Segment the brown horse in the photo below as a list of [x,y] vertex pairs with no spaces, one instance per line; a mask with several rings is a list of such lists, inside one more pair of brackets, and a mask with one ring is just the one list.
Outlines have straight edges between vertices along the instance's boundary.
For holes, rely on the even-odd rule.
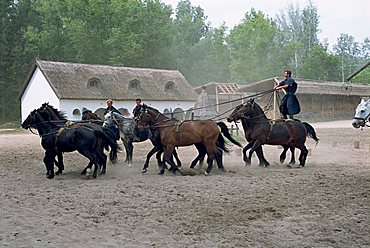
[[[308,151],[305,145],[307,135],[308,136],[316,141],[316,145],[319,140],[314,129],[310,124],[296,120],[276,120],[274,121],[267,118],[262,109],[252,98],[244,104],[237,107],[237,111],[233,115],[238,118],[243,120],[248,126],[248,130],[245,130],[248,135],[247,139],[249,143],[247,145],[243,150],[243,159],[249,165],[251,161],[251,155],[264,144],[273,145],[282,145],[286,150],[288,147],[301,149],[301,153],[299,157],[300,165],[305,166],[306,159]],[[245,153],[250,149],[248,158]]]
[[[235,144],[241,147],[240,143],[234,140],[231,136],[225,124],[221,122],[217,123],[211,120],[183,121],[174,120],[170,119],[155,109],[146,105],[143,105],[142,109],[136,121],[139,128],[156,128],[159,133],[161,143],[164,151],[163,164],[160,173],[163,174],[164,172],[166,162],[171,165],[171,169],[174,173],[178,168],[170,159],[175,147],[183,146],[187,146],[195,144],[202,144],[205,148],[208,156],[207,160],[208,166],[206,170],[206,174],[210,173],[214,159],[216,159],[219,169],[224,170],[224,167],[222,163],[222,157],[221,150],[227,151],[225,141],[221,133],[226,137]],[[221,132],[220,131],[219,127],[221,127]]]

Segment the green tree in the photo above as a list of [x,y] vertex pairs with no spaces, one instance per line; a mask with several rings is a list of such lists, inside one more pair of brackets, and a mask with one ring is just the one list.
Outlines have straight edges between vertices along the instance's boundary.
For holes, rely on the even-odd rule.
[[228,40],[231,56],[231,64],[230,66],[231,76],[233,80],[241,82],[252,82],[273,76],[276,71],[275,54],[277,47],[274,41],[277,29],[275,22],[271,19],[266,17],[262,12],[251,9],[250,13],[246,13],[242,22],[231,30]]
[[299,5],[288,4],[286,12],[282,10],[276,19],[279,29],[278,38],[277,40],[281,49],[280,50],[280,66],[293,69],[296,76],[300,78],[300,68],[302,68],[303,60],[311,48],[319,44],[317,36],[318,32],[319,17],[317,11],[317,7],[310,1],[308,5],[304,7],[303,11],[300,10]]
[[[209,24],[206,23],[206,18],[204,14],[204,10],[200,7],[196,7],[192,6],[189,0],[183,0],[178,3],[176,10],[174,24],[174,35],[173,52],[177,59],[177,68],[183,73],[186,78],[191,78],[193,64],[196,62],[191,56],[191,51],[194,50],[200,40],[206,36],[209,30]],[[192,82],[191,80],[188,81]]]
[[334,50],[335,54],[339,56],[341,60],[341,66],[340,64],[341,72],[341,79],[344,83],[346,77],[348,76],[358,67],[359,63],[358,64],[359,60],[358,58],[360,53],[360,48],[359,43],[355,41],[353,36],[346,34],[342,33],[338,39],[337,37],[337,42],[334,46]]
[[187,75],[187,80],[193,84],[191,85],[201,85],[210,82],[228,82],[230,79],[229,65],[230,61],[230,57],[229,50],[226,43],[226,27],[227,26],[223,25],[219,28],[211,29],[204,39],[201,39],[196,45],[192,47],[188,56],[189,61],[193,61],[193,63],[189,63],[191,74]]
[[315,45],[317,46],[312,47],[306,56],[304,60],[301,71],[301,77],[307,79],[321,80],[332,81],[340,81],[339,73],[339,69],[338,65],[340,64],[340,60],[339,56],[331,55],[328,53],[326,48],[320,45]]

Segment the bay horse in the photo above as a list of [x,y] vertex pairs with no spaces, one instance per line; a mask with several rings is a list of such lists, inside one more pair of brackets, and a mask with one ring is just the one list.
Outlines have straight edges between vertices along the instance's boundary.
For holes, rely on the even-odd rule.
[[[161,167],[162,165],[161,155],[163,152],[163,148],[160,140],[158,131],[154,128],[138,130],[134,124],[132,119],[119,114],[115,112],[109,111],[105,116],[103,126],[108,127],[112,125],[117,124],[120,130],[121,140],[123,141],[126,151],[126,161],[130,164],[132,163],[133,151],[133,142],[141,142],[145,141],[149,139],[153,145],[153,147],[148,153],[141,173],[146,173],[149,165],[150,158],[156,153],[156,157],[158,166]],[[192,162],[190,167],[193,169],[198,162],[202,162],[206,154],[205,147],[200,144],[196,144],[196,147],[199,153],[199,154]],[[175,149],[173,152],[173,156],[175,159],[178,167],[182,166],[181,162]],[[83,119],[96,118],[87,112],[83,115]],[[170,160],[173,160],[172,155]]]
[[[243,104],[236,106],[232,113],[228,116],[227,121],[229,122],[233,122],[237,123],[240,119],[241,121],[244,132],[244,136],[249,143],[252,139],[251,135],[252,133],[252,123],[248,121],[248,120],[244,113],[239,110],[243,108]],[[280,163],[283,163],[285,161],[286,155],[287,150],[290,148],[291,152],[291,159],[289,163],[291,165],[296,163],[295,158],[294,149],[295,151],[294,147],[290,147],[287,145],[283,144],[282,147],[284,148],[283,151],[280,156]],[[262,146],[261,146],[257,148],[256,149],[256,153],[259,160],[259,166],[264,167],[266,167],[270,165],[269,163],[264,156]],[[245,165],[250,165],[250,161],[248,161],[246,154],[247,150],[244,146],[243,153],[243,161],[247,164]]]
[[366,123],[370,121],[370,100],[369,98],[366,102],[362,97],[361,101],[357,107],[355,111],[355,114],[352,121],[352,125],[354,128],[358,128],[362,127],[367,126],[369,127],[370,125],[366,124]]
[[[98,142],[97,144],[101,145],[96,150],[98,162],[102,167],[101,174],[105,174],[106,168],[106,163],[107,157],[103,151],[104,147],[110,146],[111,149],[110,154],[110,160],[115,164],[117,156],[117,151],[113,136],[108,129],[103,129],[101,126],[90,123],[84,123],[71,126],[74,128],[84,128],[92,131],[96,130],[96,134],[98,137]],[[67,120],[63,112],[56,109],[52,106],[47,103],[45,103],[38,109],[33,110],[22,124],[22,128],[26,129],[37,128],[35,117],[36,113],[43,116],[47,116],[48,122],[52,123],[55,128],[59,128],[61,130],[65,129]],[[57,149],[57,154],[58,160],[56,160],[54,155],[53,161],[58,168],[58,170],[55,174],[57,175],[61,174],[64,169],[63,158],[63,150]],[[45,155],[44,161],[47,171],[47,175],[49,179],[54,177],[54,172],[49,169],[52,166],[47,163],[51,163],[50,156],[46,157],[46,152]],[[81,174],[86,174],[86,170],[92,167],[93,161],[90,160],[89,165],[83,170]],[[92,175],[96,178],[96,173]],[[39,133],[40,137],[44,136]],[[46,158],[48,161],[45,161]]]
[[211,120],[180,121],[169,118],[154,108],[153,108],[143,104],[140,113],[136,119],[136,124],[140,129],[151,128],[155,128],[159,133],[160,141],[164,151],[162,166],[159,174],[163,174],[165,169],[165,163],[170,164],[172,172],[176,172],[179,168],[170,159],[175,147],[187,146],[195,144],[202,144],[205,148],[208,156],[207,161],[208,166],[205,172],[206,174],[210,173],[214,159],[215,159],[220,169],[224,171],[224,167],[222,163],[222,154],[220,150],[228,151],[225,147],[225,141],[222,134],[235,144],[241,147],[241,144],[232,138],[225,124],[222,121],[217,123]]
[[[94,113],[90,110],[85,110],[82,114],[82,120],[95,121],[106,127],[113,125],[117,125],[120,130],[120,137],[122,141],[125,148],[126,153],[126,157],[125,161],[130,166],[132,165],[133,151],[133,142],[142,142],[148,139],[152,142],[153,146],[152,150],[148,153],[143,168],[142,173],[145,173],[149,164],[150,158],[156,153],[157,162],[159,166],[162,164],[159,151],[162,149],[158,147],[160,144],[157,138],[158,134],[154,132],[156,130],[150,130],[151,133],[147,132],[145,136],[145,134],[138,137],[135,133],[134,127],[131,118],[124,117],[124,116],[114,112],[108,112],[105,116],[104,122],[98,115]],[[178,158],[177,153],[173,153],[178,165],[179,164],[181,167],[181,162]]]
[[[307,136],[315,140],[317,145],[319,140],[314,129],[310,124],[296,120],[271,120],[267,118],[262,109],[252,98],[245,103],[239,106],[235,114],[237,116],[247,122],[249,129],[245,131],[248,132],[249,136],[248,144],[243,149],[243,158],[246,164],[250,164],[253,152],[264,144],[273,145],[282,145],[289,148],[292,147],[300,149],[301,152],[299,158],[300,166],[304,167],[307,157],[308,151],[305,145],[306,139]],[[250,149],[248,158],[245,153]]]

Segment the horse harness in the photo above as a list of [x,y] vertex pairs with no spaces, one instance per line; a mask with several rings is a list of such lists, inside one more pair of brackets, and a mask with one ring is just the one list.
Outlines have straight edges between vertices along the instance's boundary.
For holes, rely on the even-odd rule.
[[358,117],[354,116],[353,119],[364,121],[365,126],[370,127],[370,125],[366,123],[370,121],[370,112],[366,117],[362,118],[363,117]]

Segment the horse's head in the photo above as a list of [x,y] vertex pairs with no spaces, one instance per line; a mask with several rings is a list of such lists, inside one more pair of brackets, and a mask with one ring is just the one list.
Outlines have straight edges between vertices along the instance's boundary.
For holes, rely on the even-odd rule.
[[25,129],[36,128],[35,116],[36,110],[36,109],[32,111],[27,117],[21,125],[22,128]]
[[240,110],[243,106],[243,104],[236,106],[232,113],[228,116],[227,121],[229,122],[233,122],[233,121],[235,122],[241,119],[244,115],[245,114],[240,111]]
[[364,127],[370,116],[370,99],[366,101],[363,98],[360,103],[357,107],[355,112],[355,116],[353,117],[352,124],[353,127],[356,128]]
[[84,110],[82,113],[82,120],[101,120],[101,119],[98,115],[94,113],[91,110],[85,109]]
[[57,109],[48,103],[44,103],[39,109],[37,109],[38,112],[43,113],[43,112],[48,113],[50,120],[55,121],[67,121],[67,119],[65,113],[62,111],[57,110]]
[[245,117],[250,117],[254,110],[254,108],[256,104],[254,101],[254,99],[250,99],[245,103],[237,106],[227,119],[228,122],[236,121],[241,119]]
[[104,118],[103,127],[107,127],[113,125],[114,123],[114,121],[112,111],[108,111],[104,116]]
[[153,125],[160,114],[159,111],[156,110],[147,106],[148,105],[143,104],[137,117],[135,117],[134,121],[136,125],[140,127],[144,127],[149,125]]

